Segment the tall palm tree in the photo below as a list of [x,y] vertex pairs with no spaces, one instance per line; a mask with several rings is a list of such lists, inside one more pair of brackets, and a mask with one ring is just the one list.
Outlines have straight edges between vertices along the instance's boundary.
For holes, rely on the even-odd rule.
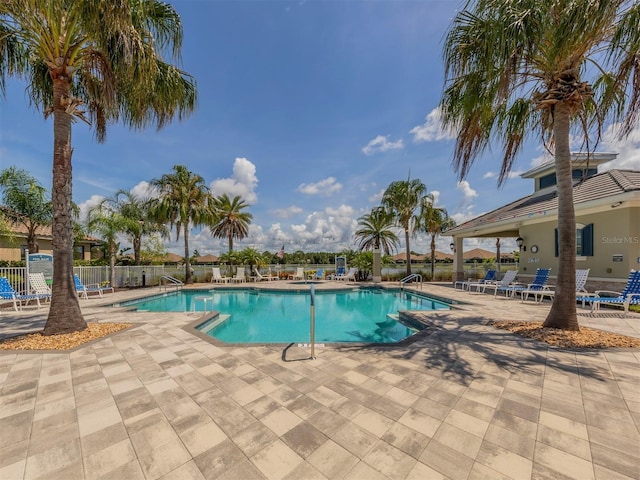
[[152,125],[161,128],[175,117],[182,118],[194,109],[197,96],[194,79],[163,59],[179,60],[182,38],[182,28],[179,16],[172,6],[160,0],[122,0],[115,2],[88,0],[3,0],[0,5],[0,93],[5,94],[5,77],[14,76],[26,80],[31,103],[47,116],[53,115],[53,179],[52,183],[53,221],[52,245],[54,264],[51,306],[43,334],[48,335],[82,330],[87,327],[81,313],[73,279],[73,231],[71,210],[72,188],[72,164],[71,125],[79,119],[92,124],[98,142],[106,139],[106,125],[110,122],[120,121],[132,128],[142,128]]
[[418,228],[426,233],[430,235],[431,278],[432,282],[435,278],[436,237],[446,230],[455,226],[455,222],[448,214],[445,208],[435,206],[432,198],[427,198],[423,203],[421,207],[418,222]]
[[151,209],[152,213],[151,217],[161,223],[167,223],[176,228],[176,240],[178,240],[182,230],[184,241],[185,283],[192,283],[189,242],[190,230],[192,226],[212,225],[215,219],[212,208],[213,199],[203,177],[190,171],[183,165],[174,165],[172,174],[165,174],[149,183],[158,190],[158,198],[154,200]]
[[249,226],[253,217],[251,214],[242,210],[250,206],[244,202],[240,196],[236,196],[232,199],[226,193],[215,198],[214,203],[218,218],[218,222],[211,227],[211,234],[217,238],[228,238],[229,252],[233,251],[233,238],[241,240],[247,236]]
[[355,233],[359,250],[381,250],[387,255],[391,254],[398,246],[399,240],[393,229],[395,225],[393,215],[383,208],[375,208],[369,213],[364,215],[358,219],[358,228]]
[[605,119],[621,123],[620,136],[627,136],[637,122],[640,111],[640,28],[640,2],[625,0],[467,0],[465,7],[457,14],[445,39],[444,58],[446,69],[446,84],[441,103],[444,126],[458,131],[453,163],[462,180],[474,161],[484,151],[494,136],[500,139],[504,153],[499,185],[506,179],[515,159],[529,135],[535,132],[554,153],[557,180],[559,253],[556,298],[544,323],[548,327],[578,331],[575,296],[576,232],[570,149],[570,133],[579,134],[590,151],[590,133],[598,141]]
[[52,203],[47,191],[28,171],[13,166],[0,171],[0,186],[4,217],[13,224],[21,224],[27,229],[27,247],[30,253],[38,253],[39,249],[36,232],[39,227],[51,225],[52,221]]
[[384,208],[392,214],[396,222],[404,231],[406,250],[406,276],[411,275],[411,265],[410,238],[413,234],[415,225],[417,218],[416,210],[422,204],[427,188],[419,179],[408,179],[404,181],[395,181],[390,184],[385,191],[381,202]]

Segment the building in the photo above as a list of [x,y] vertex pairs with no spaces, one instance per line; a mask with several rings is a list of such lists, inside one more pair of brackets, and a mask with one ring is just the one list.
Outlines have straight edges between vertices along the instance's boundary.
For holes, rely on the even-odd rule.
[[[594,289],[616,287],[625,282],[631,269],[640,269],[640,170],[611,170],[598,172],[599,166],[616,158],[617,154],[608,153],[586,154],[572,153],[574,186],[573,190],[577,232],[577,268],[590,270],[589,287]],[[547,162],[524,173],[521,177],[533,179],[534,185],[533,193],[448,230],[445,235],[453,235],[454,255],[454,279],[463,279],[463,239],[468,238],[515,238],[520,246],[519,274],[533,275],[537,268],[551,268],[552,276],[558,270],[557,223],[558,205],[554,162]]]

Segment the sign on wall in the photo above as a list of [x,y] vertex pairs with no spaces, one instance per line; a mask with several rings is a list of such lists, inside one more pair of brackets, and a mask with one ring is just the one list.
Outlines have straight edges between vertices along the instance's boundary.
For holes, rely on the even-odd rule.
[[28,254],[28,260],[29,264],[28,267],[30,273],[44,273],[45,278],[49,284],[53,279],[53,256],[49,254]]

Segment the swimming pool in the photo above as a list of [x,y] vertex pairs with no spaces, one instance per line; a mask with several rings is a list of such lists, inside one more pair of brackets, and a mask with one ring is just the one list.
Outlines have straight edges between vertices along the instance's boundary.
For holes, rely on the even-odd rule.
[[[227,343],[285,343],[309,341],[310,305],[310,292],[273,291],[258,289],[216,289],[208,291],[183,291],[156,297],[128,305],[135,305],[139,311],[201,311],[205,308],[201,297],[209,297],[207,309],[220,312],[220,317],[201,325],[198,329],[208,335]],[[414,334],[417,330],[398,321],[398,312],[404,310],[438,310],[449,309],[448,305],[425,296],[398,290],[360,288],[346,291],[315,291],[315,306],[316,342],[361,342],[394,343]]]

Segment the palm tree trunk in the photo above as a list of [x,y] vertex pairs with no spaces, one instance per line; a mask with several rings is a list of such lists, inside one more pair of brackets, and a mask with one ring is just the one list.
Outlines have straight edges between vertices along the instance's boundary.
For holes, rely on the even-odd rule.
[[137,235],[136,234],[133,238],[134,260],[134,265],[139,266],[141,261],[140,259],[141,245],[141,237]]
[[53,160],[52,211],[53,215],[52,232],[53,268],[52,298],[48,317],[43,332],[45,336],[85,330],[87,325],[82,315],[73,277],[73,234],[71,213],[72,189],[72,178],[71,115],[66,112],[62,100],[70,96],[70,80],[64,76],[53,79],[54,154]]
[[109,243],[109,274],[110,284],[113,288],[115,285],[115,274],[116,252],[116,243],[113,238]]
[[558,266],[557,283],[555,287],[555,298],[550,311],[544,323],[545,327],[557,328],[568,330],[579,330],[576,309],[575,275],[576,261],[576,236],[575,213],[573,199],[573,187],[571,157],[569,144],[570,122],[571,111],[564,103],[560,103],[555,106],[553,131],[555,146],[555,164],[557,181],[558,203]]
[[431,250],[431,282],[435,281],[435,250],[436,246],[435,241],[435,236],[433,233],[431,236],[431,246],[430,244]]
[[410,242],[410,234],[408,229],[404,229],[405,237],[405,242],[407,251],[406,252],[406,274],[407,276],[411,275],[412,270],[411,267],[411,263]]
[[191,272],[191,268],[189,252],[189,222],[184,222],[184,237],[185,259],[185,284],[189,284],[193,283]]

